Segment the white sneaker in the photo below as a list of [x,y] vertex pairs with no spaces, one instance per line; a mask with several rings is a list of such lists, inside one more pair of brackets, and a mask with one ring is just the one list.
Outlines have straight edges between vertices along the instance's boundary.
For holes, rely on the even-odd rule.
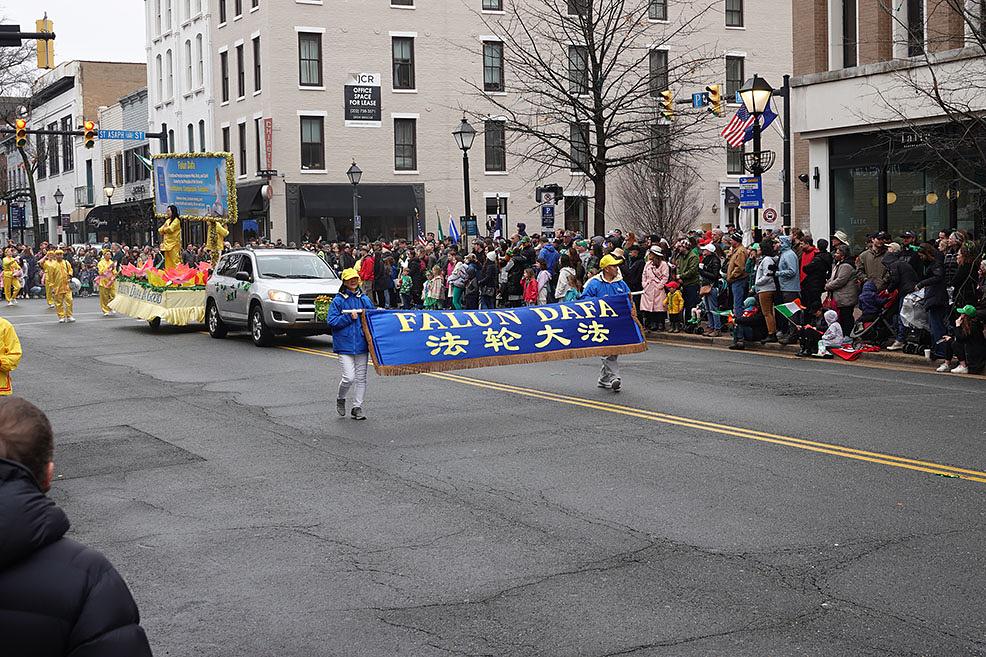
[[12,301],[13,306],[14,305],[18,305],[18,301],[16,299]]
[[58,321],[58,323],[65,323],[66,321],[66,319],[64,318],[60,318],[56,321]]
[[49,304],[48,307],[49,309],[53,309],[56,307],[52,304]]
[[887,351],[899,351],[903,349],[904,343],[900,341],[895,340],[891,345],[886,348]]
[[951,373],[960,374],[969,374],[968,366],[960,364],[954,368],[950,370]]
[[597,382],[598,387],[607,389],[611,389],[612,387],[612,381],[606,381],[600,378]]
[[947,362],[943,362],[936,370],[936,372],[943,373],[945,373],[951,371],[951,367],[949,363]]
[[108,312],[104,312],[102,313],[104,317],[106,317],[110,315],[110,313]]
[[8,301],[6,305],[9,307],[10,306],[14,305],[12,301]]
[[75,318],[70,316],[70,317],[67,318],[67,322],[71,323],[75,323],[76,321],[76,319]]

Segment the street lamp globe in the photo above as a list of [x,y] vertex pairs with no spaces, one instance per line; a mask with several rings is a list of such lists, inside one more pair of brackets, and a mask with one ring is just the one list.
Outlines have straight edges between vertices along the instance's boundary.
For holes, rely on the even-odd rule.
[[463,152],[467,152],[472,146],[476,135],[476,131],[468,122],[464,115],[461,122],[452,133],[457,145]]
[[740,88],[739,94],[746,109],[751,115],[758,116],[762,114],[766,109],[774,90],[766,80],[755,74],[752,79],[748,80],[744,86]]
[[354,186],[359,184],[361,179],[362,174],[362,170],[358,167],[354,160],[351,166],[347,171],[347,175],[350,181]]
[[105,186],[103,190],[105,195],[109,199],[111,199],[114,193],[115,189],[113,186]]
[[64,199],[64,193],[58,187],[53,196],[56,203],[60,205]]

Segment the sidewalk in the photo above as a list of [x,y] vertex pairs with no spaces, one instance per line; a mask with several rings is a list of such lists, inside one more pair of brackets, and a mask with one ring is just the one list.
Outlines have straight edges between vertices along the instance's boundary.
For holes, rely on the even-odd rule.
[[[671,334],[666,332],[659,332],[645,331],[645,336],[648,341],[657,342],[665,342],[689,346],[715,347],[725,349],[732,343],[732,338],[728,333],[718,338],[714,338],[684,333]],[[923,356],[907,354],[900,351],[892,352],[882,350],[877,352],[869,352],[861,355],[857,362],[870,361],[911,366],[932,366]],[[758,342],[746,342],[744,351],[782,353],[792,356],[799,350],[798,343],[790,346],[773,343],[762,345]]]

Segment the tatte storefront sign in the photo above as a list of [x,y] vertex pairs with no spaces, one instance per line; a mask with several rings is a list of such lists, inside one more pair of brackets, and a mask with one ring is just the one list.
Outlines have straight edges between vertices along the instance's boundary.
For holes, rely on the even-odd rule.
[[380,73],[351,73],[345,86],[344,92],[345,108],[345,127],[381,127],[381,91],[380,82],[382,77]]

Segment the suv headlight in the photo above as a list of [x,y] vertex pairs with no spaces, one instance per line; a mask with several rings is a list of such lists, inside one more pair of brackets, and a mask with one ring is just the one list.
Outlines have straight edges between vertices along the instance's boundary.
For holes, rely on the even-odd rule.
[[290,293],[278,290],[270,290],[268,293],[268,297],[270,301],[288,303],[294,303],[294,296]]

